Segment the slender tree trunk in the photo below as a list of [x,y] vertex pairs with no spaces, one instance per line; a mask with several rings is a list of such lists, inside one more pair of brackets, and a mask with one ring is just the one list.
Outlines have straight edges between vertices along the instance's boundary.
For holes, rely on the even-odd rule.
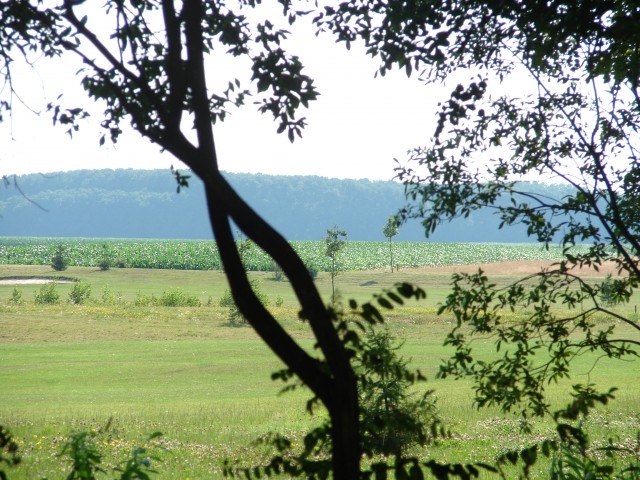
[[360,476],[360,454],[359,409],[357,390],[352,387],[355,383],[355,378],[350,378],[336,383],[337,394],[335,399],[336,403],[329,410],[332,426],[331,430],[333,445],[332,453],[333,477],[337,480],[357,480]]
[[335,258],[332,257],[331,276],[332,296],[332,303],[335,303],[335,291],[334,280],[336,276]]
[[[241,268],[240,256],[232,236],[229,220],[230,215],[225,205],[217,202],[214,193],[216,186],[205,182],[211,222],[230,287],[240,311],[272,350],[303,380],[327,407],[331,420],[333,478],[337,480],[349,480],[358,479],[360,475],[360,456],[359,403],[356,378],[345,351],[340,343],[338,352],[325,341],[319,338],[319,344],[326,357],[339,357],[333,363],[329,378],[313,363],[275,321],[255,297],[250,287],[245,270]],[[268,254],[275,254],[269,251],[270,246],[277,245],[277,239],[270,234],[270,227],[255,236],[248,232],[244,232],[265,249]],[[299,259],[291,249],[291,256],[287,262],[280,259],[281,266],[293,284],[299,284],[302,280],[291,274],[290,262],[297,262]],[[316,306],[326,313],[324,305],[320,303]],[[301,272],[308,276],[308,271],[302,268]],[[255,218],[252,224],[256,225],[259,219]],[[302,305],[307,314],[311,313]],[[326,322],[332,321],[327,317]]]

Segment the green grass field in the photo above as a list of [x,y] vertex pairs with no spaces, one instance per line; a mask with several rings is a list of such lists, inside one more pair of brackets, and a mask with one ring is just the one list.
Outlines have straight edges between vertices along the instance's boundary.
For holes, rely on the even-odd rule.
[[[23,457],[22,465],[9,471],[9,479],[65,478],[69,466],[56,456],[67,434],[80,429],[100,430],[112,417],[111,429],[98,437],[107,466],[116,464],[147,435],[158,430],[164,433],[153,449],[161,459],[156,465],[161,479],[220,478],[223,458],[240,459],[250,466],[268,458],[268,451],[252,446],[252,440],[271,431],[286,433],[300,441],[305,430],[319,420],[305,414],[306,391],[278,395],[281,385],[270,381],[270,373],[282,366],[250,328],[228,325],[227,310],[217,304],[228,286],[220,271],[117,269],[102,271],[92,267],[72,267],[58,274],[49,267],[0,265],[0,278],[59,276],[90,283],[93,293],[84,306],[65,302],[73,284],[56,284],[62,301],[54,305],[36,305],[33,300],[39,285],[0,285],[0,423],[9,427],[18,440]],[[518,433],[518,419],[493,409],[476,410],[472,403],[472,391],[469,382],[434,379],[440,360],[448,355],[441,343],[452,321],[436,316],[436,304],[446,296],[450,274],[410,270],[393,273],[378,271],[345,272],[335,279],[343,297],[363,301],[400,280],[410,280],[426,289],[428,300],[391,311],[387,318],[391,333],[406,340],[402,353],[430,379],[422,388],[435,388],[441,414],[453,436],[415,454],[425,458],[460,462],[489,461],[501,452],[531,443],[553,433],[551,422],[535,423],[532,435]],[[587,421],[594,440],[614,436],[621,444],[632,444],[640,427],[639,362],[619,362],[583,355],[575,364],[572,382],[550,387],[549,396],[556,406],[566,403],[569,383],[595,381],[600,387],[619,386],[616,401]],[[298,321],[294,298],[286,281],[277,282],[269,272],[252,273],[270,301],[270,308],[298,341],[311,350],[313,341],[306,325]],[[135,305],[136,297],[155,295],[177,288],[200,299],[200,307],[166,307],[155,305]],[[330,294],[330,278],[322,272],[316,283],[327,301]],[[16,289],[21,293],[21,302],[10,303]],[[481,345],[485,355],[491,355],[492,345],[488,343]],[[111,293],[112,303],[101,300],[105,291]],[[637,299],[624,307],[632,315]],[[621,328],[621,334],[633,335],[632,331]]]

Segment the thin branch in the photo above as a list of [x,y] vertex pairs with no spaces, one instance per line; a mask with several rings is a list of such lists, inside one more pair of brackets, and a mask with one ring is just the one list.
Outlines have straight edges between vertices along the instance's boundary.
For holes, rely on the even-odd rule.
[[[77,17],[70,5],[66,8],[64,16],[74,27],[83,36],[96,48],[107,62],[120,74],[139,88],[154,106],[159,115],[164,118],[166,113],[162,101],[150,87],[146,80],[133,73],[127,68],[116,58],[112,54],[93,32],[88,29]],[[89,62],[94,68],[98,68],[94,62],[88,59],[88,57],[80,52],[77,47],[67,41],[64,47],[78,54],[85,60],[89,60]]]
[[[601,153],[597,152],[593,144],[587,141],[582,130],[571,116],[562,105],[556,105],[559,110],[572,127],[578,138],[589,154],[601,174],[603,180],[610,195],[613,190],[601,160]],[[607,218],[603,213],[592,195],[588,195],[589,201],[597,217],[602,220],[602,225],[609,235],[618,252],[625,258],[626,264],[632,271],[635,276],[640,278],[640,271],[633,261],[633,259],[627,250],[606,220]],[[613,222],[623,233],[624,238],[631,244],[636,252],[640,252],[640,242],[628,229],[624,221],[620,217],[619,211],[616,204],[611,208],[614,215]],[[520,62],[526,69],[539,86],[546,94],[551,96],[551,92],[537,73],[528,64],[505,45],[505,46]],[[558,174],[581,192],[585,193],[581,185],[577,184],[559,172],[550,164],[548,166],[554,173]]]
[[[167,34],[167,64],[166,68],[170,89],[168,103],[168,119],[171,123],[170,128],[179,128],[183,112],[182,106],[186,92],[186,72],[181,57],[182,44],[180,40],[180,23],[177,18],[173,0],[163,0],[162,4],[162,8]],[[186,3],[183,6],[183,12],[186,7]]]
[[6,188],[12,183],[14,188],[16,188],[23,198],[44,212],[49,213],[49,211],[37,202],[30,198],[26,194],[21,188],[18,183],[16,175],[12,175],[13,179],[13,183],[6,175],[3,175],[2,180]]
[[[324,401],[331,403],[328,395],[332,390],[326,374],[322,374],[317,362],[313,359],[297,345],[259,301],[251,287],[234,241],[229,221],[231,217],[245,233],[261,247],[266,243],[262,236],[257,235],[253,227],[247,228],[246,221],[247,216],[254,221],[266,225],[237,195],[218,171],[215,147],[207,98],[207,91],[202,48],[203,42],[200,22],[202,7],[201,2],[192,2],[189,9],[185,9],[187,54],[187,59],[198,143],[198,157],[185,159],[203,179],[205,184],[210,215],[215,237],[234,297],[241,312],[275,353],[288,365],[292,367],[304,382]],[[271,253],[275,249],[271,244],[266,250]],[[269,231],[272,237],[274,232]]]

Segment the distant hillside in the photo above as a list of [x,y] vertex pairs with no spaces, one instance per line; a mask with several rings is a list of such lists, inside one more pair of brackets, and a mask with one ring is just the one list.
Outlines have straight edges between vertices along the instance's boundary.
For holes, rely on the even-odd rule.
[[[0,189],[0,236],[143,238],[202,239],[212,238],[204,201],[203,185],[193,176],[189,187],[176,194],[176,184],[170,172],[165,170],[83,170],[53,174],[20,176],[17,180],[21,189],[30,200],[48,211],[43,211],[25,198],[11,185]],[[388,217],[396,212],[404,203],[403,186],[396,183],[364,180],[345,180],[300,176],[277,176],[257,174],[226,174],[229,181],[253,207],[289,240],[316,240],[325,237],[327,229],[335,224],[348,231],[350,240],[385,240],[382,231]],[[488,212],[476,212],[468,218],[444,225],[429,239],[440,242],[530,242],[522,229],[498,230],[498,221]],[[402,227],[395,240],[420,241],[425,239],[421,225],[416,221]]]

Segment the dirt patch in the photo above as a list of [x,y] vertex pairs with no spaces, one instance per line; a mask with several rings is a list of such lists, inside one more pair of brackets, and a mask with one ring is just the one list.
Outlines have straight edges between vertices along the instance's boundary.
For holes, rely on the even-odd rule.
[[0,285],[38,285],[50,283],[73,283],[73,280],[60,278],[0,278]]
[[[549,269],[553,268],[553,262],[545,261],[507,261],[483,264],[475,264],[453,265],[426,267],[420,267],[413,269],[400,269],[424,272],[432,272],[451,273],[455,272],[466,273],[475,273],[480,267],[487,275],[525,275],[537,273],[542,269]],[[598,271],[592,268],[582,268],[577,271],[582,276],[604,277],[608,274],[617,275],[616,265],[612,263],[608,263],[600,266]]]

